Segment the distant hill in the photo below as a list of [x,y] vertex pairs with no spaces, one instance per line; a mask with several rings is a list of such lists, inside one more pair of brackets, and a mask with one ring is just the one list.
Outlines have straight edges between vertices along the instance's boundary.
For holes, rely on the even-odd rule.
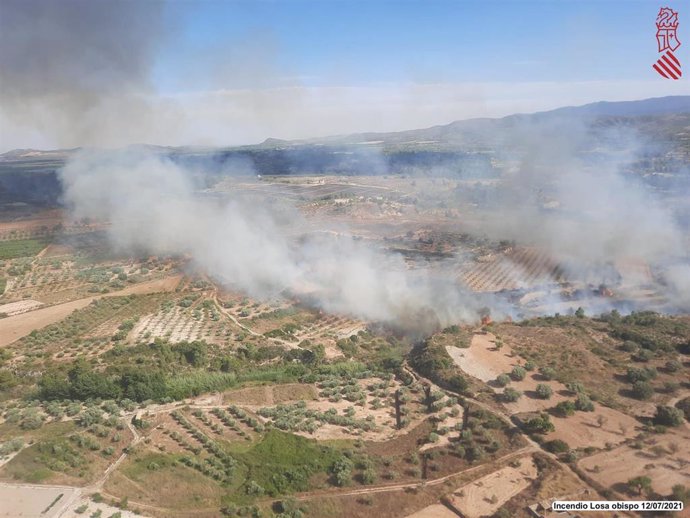
[[[618,142],[606,130],[612,127],[628,129],[652,145],[644,161],[633,167],[641,174],[658,171],[674,171],[686,168],[690,160],[690,96],[675,96],[636,101],[614,102],[600,102],[530,114],[517,114],[495,119],[484,118],[458,121],[428,128],[388,133],[366,133],[291,141],[270,138],[256,145],[229,147],[170,147],[139,144],[128,147],[133,150],[145,150],[170,159],[193,170],[205,172],[213,184],[213,177],[233,174],[290,175],[351,175],[396,174],[416,172],[448,174],[468,178],[474,173],[486,178],[499,175],[495,160],[513,157],[522,152],[526,132],[535,129],[546,135],[556,132],[567,132],[574,128],[587,132],[585,144],[581,151],[593,157],[622,150],[626,146],[625,138]],[[56,173],[77,149],[46,151],[20,148],[0,155],[0,203],[11,201],[37,201],[51,203],[59,199],[59,181]]]
[[382,133],[366,133],[320,138],[291,142],[292,146],[318,143],[325,144],[353,144],[378,143],[384,147],[396,144],[406,144],[418,147],[434,147],[434,145],[469,146],[482,146],[500,141],[500,133],[513,131],[516,127],[525,124],[574,119],[590,122],[595,119],[618,118],[636,118],[648,116],[659,117],[672,117],[680,115],[690,115],[690,96],[670,96],[633,101],[610,102],[604,101],[578,106],[561,107],[557,109],[529,114],[515,114],[499,118],[480,118],[455,121],[448,124],[421,129]]
[[[479,118],[454,121],[448,124],[419,129],[381,133],[372,132],[294,140],[286,140],[269,137],[261,143],[254,145],[234,147],[169,147],[138,144],[129,146],[134,149],[149,149],[159,153],[172,153],[177,155],[189,153],[221,153],[236,150],[260,150],[283,149],[298,146],[308,146],[316,144],[338,145],[375,144],[384,147],[391,144],[409,143],[433,148],[432,144],[443,143],[462,145],[479,144],[498,130],[509,130],[522,123],[574,118],[585,120],[616,117],[628,118],[672,116],[690,114],[690,96],[668,96],[641,100],[613,102],[603,101],[577,106],[562,107],[552,110],[527,114],[515,114],[499,118]],[[0,155],[0,161],[64,159],[79,149],[52,150],[16,149]]]
[[682,113],[690,113],[690,96],[666,96],[668,97],[652,98],[643,100],[612,102],[604,101],[592,103],[580,106],[568,107],[564,107],[549,111],[536,113],[536,116],[549,114],[554,115],[574,115],[628,117],[654,115],[672,115]]
[[42,160],[63,160],[78,150],[80,148],[75,148],[73,149],[43,150],[29,149],[17,149],[9,151],[0,155],[0,161]]

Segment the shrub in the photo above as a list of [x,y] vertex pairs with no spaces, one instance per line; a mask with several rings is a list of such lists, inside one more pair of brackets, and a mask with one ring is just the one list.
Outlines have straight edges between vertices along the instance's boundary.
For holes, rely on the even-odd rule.
[[647,367],[641,368],[635,367],[631,367],[627,369],[626,378],[630,383],[634,383],[638,381],[648,381],[656,377],[657,373],[656,369]]
[[654,352],[648,349],[640,349],[633,357],[634,360],[640,362],[647,362],[653,358],[654,356]]
[[43,419],[37,412],[33,411],[31,412],[27,412],[23,418],[20,423],[20,428],[27,430],[34,430],[40,428],[43,423]]
[[352,474],[353,464],[351,460],[345,456],[341,456],[331,467],[331,473],[333,474],[334,480],[336,485],[341,487],[350,483]]
[[543,367],[539,369],[539,374],[547,380],[554,380],[557,374],[555,370],[556,369],[554,369],[550,367]]
[[687,489],[683,484],[677,484],[672,487],[671,500],[682,501],[686,506],[690,501],[690,489]]
[[643,400],[649,399],[654,394],[654,390],[650,383],[643,381],[638,381],[632,384],[632,394],[636,399]]
[[676,372],[682,369],[682,363],[677,360],[670,360],[665,363],[665,368],[667,372]]
[[627,484],[630,491],[636,491],[638,495],[642,495],[643,491],[647,492],[651,490],[651,486],[652,482],[650,478],[646,476],[639,476],[628,480]]
[[505,374],[501,374],[496,378],[496,382],[500,387],[504,387],[506,386],[510,383],[511,379],[508,375],[504,373]]
[[686,419],[690,420],[690,397],[686,397],[676,403],[675,407],[681,410],[684,414]]
[[373,468],[369,468],[365,470],[364,470],[362,474],[362,482],[367,485],[370,485],[375,483],[376,479],[376,473],[374,469]]
[[555,414],[560,417],[565,417],[573,415],[576,409],[576,406],[574,402],[569,400],[565,400],[567,401],[562,401],[557,404],[553,409]]
[[656,408],[656,413],[654,417],[654,422],[659,425],[674,427],[682,425],[684,419],[684,415],[682,411],[676,408],[667,406],[658,405]]
[[676,381],[667,381],[665,382],[664,383],[664,392],[669,393],[667,394],[672,394],[676,393],[679,389],[681,384]]
[[583,384],[579,382],[571,382],[566,385],[566,388],[574,395],[580,394],[586,392],[585,388]]
[[640,349],[640,345],[634,341],[628,340],[626,341],[625,341],[621,347],[621,349],[625,351],[630,353],[634,353],[638,351]]
[[15,452],[20,450],[24,445],[24,440],[21,438],[14,438],[4,443],[0,444],[0,457],[3,456],[8,455]]
[[507,402],[516,402],[522,396],[521,392],[510,387],[506,387],[500,397],[502,401]]
[[87,409],[78,416],[77,421],[82,427],[88,427],[98,423],[102,422],[103,418],[103,411],[97,407],[93,407]]
[[539,398],[544,399],[550,399],[553,393],[552,389],[549,385],[545,384],[538,384],[536,388],[536,392]]
[[544,448],[548,451],[554,453],[564,453],[570,450],[569,446],[566,442],[559,439],[555,439],[547,442],[544,444]]
[[254,496],[259,496],[263,495],[265,491],[264,488],[254,481],[250,480],[245,487],[245,491],[247,495]]
[[579,394],[576,399],[574,404],[576,410],[589,412],[594,411],[594,404],[588,396],[584,394]]
[[510,376],[513,380],[518,381],[519,381],[523,380],[526,376],[527,372],[524,368],[519,366],[515,366],[512,370],[510,374]]
[[525,428],[528,433],[534,433],[545,434],[555,430],[554,426],[551,422],[548,414],[542,414],[528,420],[525,424]]

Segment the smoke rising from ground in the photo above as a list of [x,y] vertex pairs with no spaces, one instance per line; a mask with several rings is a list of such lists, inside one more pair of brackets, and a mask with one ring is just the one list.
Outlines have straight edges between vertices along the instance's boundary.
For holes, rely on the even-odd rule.
[[627,127],[596,128],[586,121],[570,117],[533,123],[523,123],[502,153],[507,157],[512,155],[513,165],[489,196],[482,223],[476,230],[497,239],[510,239],[522,244],[533,244],[549,250],[555,258],[575,268],[593,269],[598,265],[624,260],[638,260],[656,264],[687,256],[687,231],[679,221],[673,206],[648,184],[644,183],[640,174],[629,172],[630,164],[643,155],[653,145]]
[[[199,266],[221,282],[262,298],[288,293],[325,310],[393,324],[421,334],[449,324],[476,321],[483,307],[489,306],[494,317],[515,316],[521,311],[499,296],[473,294],[457,283],[458,259],[410,270],[400,255],[387,253],[337,232],[311,232],[295,206],[261,198],[232,195],[223,201],[198,194],[207,184],[206,172],[243,176],[245,183],[254,177],[249,160],[183,166],[144,147],[115,152],[81,151],[61,171],[65,201],[78,219],[86,216],[111,221],[110,236],[114,245],[125,250],[162,254],[188,253]],[[690,307],[690,270],[688,266],[687,234],[672,206],[637,175],[626,172],[629,164],[645,153],[649,144],[627,128],[594,129],[586,120],[570,119],[517,124],[495,144],[505,165],[500,180],[490,186],[485,203],[471,208],[474,223],[465,229],[496,241],[504,239],[546,250],[570,280],[586,285],[655,285],[670,301],[670,310]],[[619,265],[652,265],[656,278],[632,277],[621,279]],[[592,313],[610,310],[616,302],[602,298],[580,301]],[[541,313],[560,311],[558,290],[541,303]],[[453,171],[428,171],[421,165],[416,175],[452,177]],[[372,169],[388,167],[385,157],[371,152]],[[467,209],[467,192],[460,187],[456,201],[461,213]],[[511,271],[521,286],[526,270],[516,263]]]
[[[616,295],[627,294],[632,300],[618,302],[614,299],[593,298],[580,302],[593,315],[616,307],[624,311],[635,309],[652,309],[675,312],[690,310],[690,243],[687,223],[683,218],[685,189],[667,185],[667,189],[659,189],[654,181],[645,180],[642,173],[656,173],[655,166],[634,167],[635,162],[647,156],[663,156],[656,147],[668,144],[645,137],[624,124],[603,124],[599,121],[569,117],[522,123],[502,153],[513,165],[488,197],[481,221],[473,230],[495,239],[513,240],[520,245],[534,245],[548,252],[559,264],[567,279],[595,287],[602,284],[612,288]],[[664,174],[676,180],[670,183],[687,182],[687,171],[667,169]],[[644,300],[643,291],[650,288],[663,296],[665,303]],[[543,306],[557,307],[558,297]]]
[[142,151],[132,150],[120,152],[80,152],[61,171],[65,202],[76,218],[88,217],[111,221],[109,233],[114,245],[120,249],[158,254],[189,254],[197,265],[221,282],[238,287],[257,297],[275,296],[281,293],[293,294],[329,312],[342,313],[372,321],[386,322],[404,330],[423,334],[451,323],[476,321],[482,298],[470,294],[448,276],[434,274],[424,269],[409,271],[400,255],[385,254],[345,236],[336,237],[317,234],[290,240],[287,233],[301,227],[301,218],[296,210],[288,206],[274,208],[265,200],[232,198],[222,203],[198,196],[190,172],[162,157]]

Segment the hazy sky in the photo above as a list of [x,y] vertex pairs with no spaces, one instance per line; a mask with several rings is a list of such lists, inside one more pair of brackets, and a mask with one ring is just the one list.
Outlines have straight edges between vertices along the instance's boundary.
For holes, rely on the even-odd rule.
[[[660,4],[653,1],[551,1],[547,2],[389,1],[316,0],[310,1],[210,1],[0,0],[0,151],[20,147],[59,147],[85,145],[121,145],[136,142],[163,144],[237,144],[258,142],[268,137],[295,138],[358,131],[383,131],[421,127],[472,117],[504,115],[518,111],[526,112],[600,100],[622,100],[690,93],[687,77],[675,82],[660,78],[650,67],[658,57],[654,23]],[[683,43],[676,53],[685,69],[690,68],[690,1],[663,2],[680,13],[679,39]]]

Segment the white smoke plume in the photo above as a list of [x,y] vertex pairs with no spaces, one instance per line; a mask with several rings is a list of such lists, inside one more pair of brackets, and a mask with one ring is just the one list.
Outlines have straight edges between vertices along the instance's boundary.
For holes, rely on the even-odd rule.
[[515,141],[507,143],[508,150],[502,150],[506,156],[518,157],[512,171],[505,174],[497,188],[490,194],[482,225],[478,229],[497,239],[513,239],[523,244],[535,244],[549,249],[560,259],[585,263],[608,262],[629,258],[655,262],[685,254],[685,232],[668,203],[641,180],[639,173],[629,173],[625,169],[635,158],[644,154],[647,144],[631,129],[615,127],[595,130],[583,120],[569,117],[562,120],[553,120],[531,124],[522,123],[513,133]]
[[221,282],[238,287],[256,297],[274,296],[282,292],[296,294],[328,311],[391,324],[403,330],[424,333],[451,323],[476,321],[482,304],[479,297],[471,295],[450,277],[424,269],[409,271],[400,255],[383,253],[344,235],[326,238],[323,234],[296,239],[286,237],[303,227],[298,211],[290,206],[272,207],[267,201],[254,198],[248,201],[234,195],[222,202],[201,198],[192,180],[194,175],[168,159],[140,150],[118,152],[82,151],[61,170],[65,202],[76,218],[91,217],[111,222],[109,233],[114,245],[120,249],[158,254],[189,254],[199,266]]

